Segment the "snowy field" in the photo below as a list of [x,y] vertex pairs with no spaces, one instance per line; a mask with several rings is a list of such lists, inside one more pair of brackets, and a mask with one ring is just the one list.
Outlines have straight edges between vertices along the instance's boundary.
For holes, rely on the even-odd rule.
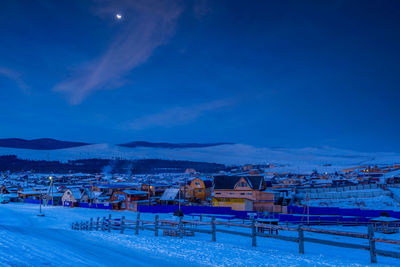
[[[376,196],[378,197],[360,198],[333,199],[323,199],[309,200],[309,205],[313,207],[336,207],[346,209],[358,208],[359,209],[374,209],[387,210],[400,211],[400,203],[395,200],[389,196]],[[301,205],[304,205],[305,201],[303,199]]]
[[59,160],[64,161],[76,159],[97,158],[101,158],[110,159],[114,158],[133,159],[156,159],[183,160],[220,163],[228,165],[245,164],[251,163],[254,164],[259,163],[263,164],[270,163],[276,165],[273,171],[301,172],[311,172],[315,169],[321,172],[332,172],[351,167],[363,165],[388,164],[400,163],[400,154],[396,153],[373,153],[357,152],[348,150],[329,147],[316,147],[292,149],[286,148],[273,148],[259,147],[243,144],[231,144],[200,148],[179,148],[181,149],[139,147],[134,148],[122,147],[110,144],[95,144],[79,147],[55,150],[37,150],[5,148],[0,148],[0,155],[16,155],[24,159],[47,160]]
[[[38,205],[20,204],[6,204],[0,206],[0,266],[149,266],[301,266],[369,266],[369,252],[360,250],[348,249],[305,243],[305,255],[298,254],[298,247],[296,243],[262,238],[257,238],[257,247],[252,249],[250,238],[217,233],[217,242],[211,242],[210,235],[196,233],[196,237],[186,237],[182,239],[162,236],[154,237],[154,233],[150,231],[145,231],[136,236],[132,230],[127,230],[125,234],[100,232],[71,231],[70,226],[73,221],[80,220],[87,220],[91,217],[106,216],[111,213],[113,217],[125,216],[129,219],[136,219],[136,213],[130,212],[107,211],[78,208],[48,207],[44,209],[46,217],[38,217]],[[395,259],[378,256],[378,266],[398,266],[400,261]],[[142,218],[153,219],[154,214],[142,214]],[[162,218],[172,216],[168,214],[161,214]],[[312,233],[306,233],[306,236],[317,236]],[[399,251],[400,246],[391,250]],[[365,232],[365,227],[357,231]],[[346,228],[349,232],[355,228]],[[334,240],[342,238],[334,236]]]

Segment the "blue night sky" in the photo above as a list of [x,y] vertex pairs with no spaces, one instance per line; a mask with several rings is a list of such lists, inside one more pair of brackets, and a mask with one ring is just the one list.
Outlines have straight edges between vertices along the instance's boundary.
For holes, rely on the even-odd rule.
[[[399,135],[400,131],[400,1],[390,1],[158,1],[154,0],[98,1],[69,0],[65,1],[1,0],[0,5],[0,138],[17,137],[30,139],[46,137],[75,141],[121,143],[137,140],[172,142],[231,142],[273,147],[286,147],[329,146],[366,151],[400,151]],[[123,15],[121,20],[116,19],[117,12]]]

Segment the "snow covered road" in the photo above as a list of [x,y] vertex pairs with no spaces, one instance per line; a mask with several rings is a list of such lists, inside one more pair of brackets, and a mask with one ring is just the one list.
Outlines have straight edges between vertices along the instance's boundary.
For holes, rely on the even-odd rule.
[[[154,233],[149,231],[140,232],[138,236],[134,235],[133,231],[126,231],[125,235],[120,233],[74,231],[70,230],[71,222],[78,220],[86,220],[92,217],[105,216],[111,211],[77,208],[45,207],[45,217],[37,217],[38,209],[37,205],[12,204],[0,205],[0,266],[148,266],[365,266],[369,265],[369,256],[367,251],[361,251],[325,246],[306,244],[306,255],[300,255],[297,251],[297,244],[288,242],[263,238],[257,238],[257,248],[252,248],[249,238],[217,233],[217,242],[211,242],[208,234],[198,234],[194,237],[186,237],[182,239],[162,236],[154,237]],[[378,256],[378,266],[395,266],[399,264],[398,260]],[[111,212],[113,217],[119,217],[123,215],[130,219],[134,219],[137,215],[132,212]],[[154,214],[142,214],[142,217],[152,218]]]

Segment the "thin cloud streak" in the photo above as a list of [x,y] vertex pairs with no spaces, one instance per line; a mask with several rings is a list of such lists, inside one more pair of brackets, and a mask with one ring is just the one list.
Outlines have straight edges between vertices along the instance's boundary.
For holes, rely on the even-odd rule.
[[123,19],[119,22],[121,25],[121,29],[104,53],[76,71],[77,74],[66,80],[61,82],[54,87],[55,91],[66,93],[71,104],[78,104],[95,91],[102,90],[114,89],[122,85],[124,76],[141,64],[147,61],[155,49],[166,42],[171,36],[175,30],[177,20],[182,11],[182,7],[177,2],[154,0],[143,0],[141,1],[100,1],[102,7],[95,10],[96,14],[102,18],[111,19],[115,16],[116,10],[122,10]]
[[127,124],[127,128],[137,130],[143,130],[148,128],[159,127],[172,127],[186,124],[194,121],[198,118],[209,112],[227,107],[232,106],[237,102],[232,99],[222,99],[224,100],[219,100],[195,105],[179,107],[170,108],[161,112],[148,115],[138,118]]
[[0,76],[3,76],[9,79],[14,81],[21,90],[25,93],[29,93],[29,88],[27,84],[26,84],[20,76],[20,74],[10,69],[2,67],[0,67]]

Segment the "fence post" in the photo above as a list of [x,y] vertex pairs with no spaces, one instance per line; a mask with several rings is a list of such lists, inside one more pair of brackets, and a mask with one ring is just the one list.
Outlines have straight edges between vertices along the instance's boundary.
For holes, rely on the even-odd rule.
[[156,215],[155,218],[155,227],[154,225],[155,231],[155,236],[157,237],[159,235],[158,230],[159,227],[158,226],[159,215]]
[[112,231],[111,230],[111,214],[109,214],[108,221],[108,232]]
[[101,228],[102,231],[105,231],[105,217],[103,216]]
[[138,212],[137,215],[136,225],[135,234],[138,235],[139,234],[139,230],[140,216],[140,212]]
[[90,220],[90,224],[89,229],[91,232],[93,229],[93,219],[91,216]]
[[99,217],[97,217],[96,224],[96,231],[98,231],[99,227]]
[[256,231],[255,220],[253,217],[252,222],[252,247],[256,247]]
[[121,229],[120,233],[123,234],[124,233],[125,225],[125,216],[122,216],[121,221],[121,226],[120,224]]
[[179,231],[178,229],[179,233],[179,238],[182,238],[183,234],[182,218],[180,215],[179,219],[179,223],[178,227]]
[[304,233],[301,225],[299,225],[298,228],[298,236],[299,248],[299,252],[300,254],[304,254]]
[[369,243],[370,257],[371,263],[377,263],[376,255],[376,251],[374,235],[374,230],[372,224],[368,225],[368,235]]
[[212,228],[212,241],[215,242],[216,240],[216,231],[215,218],[216,217],[212,216],[211,224]]

